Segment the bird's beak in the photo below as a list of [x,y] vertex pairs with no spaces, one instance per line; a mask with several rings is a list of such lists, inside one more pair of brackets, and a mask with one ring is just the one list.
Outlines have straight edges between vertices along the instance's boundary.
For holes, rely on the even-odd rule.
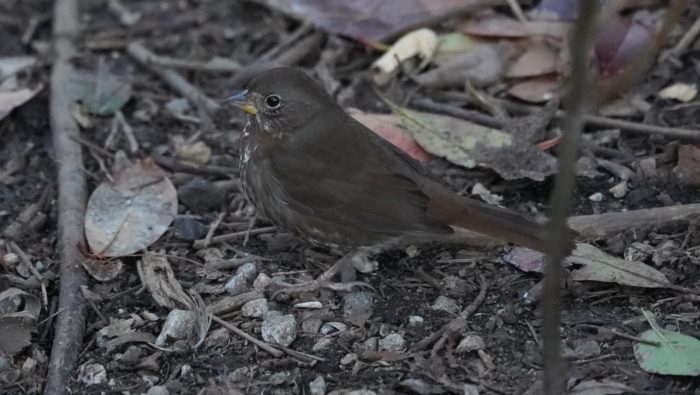
[[244,90],[239,93],[229,97],[223,101],[227,103],[231,103],[240,108],[245,112],[249,114],[256,115],[257,111],[254,105],[250,99],[248,90]]

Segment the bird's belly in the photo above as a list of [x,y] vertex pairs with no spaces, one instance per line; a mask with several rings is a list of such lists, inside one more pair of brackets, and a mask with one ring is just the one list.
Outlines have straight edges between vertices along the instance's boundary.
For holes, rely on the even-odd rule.
[[269,171],[269,167],[265,165],[265,159],[257,154],[255,146],[245,146],[241,148],[240,163],[241,186],[246,197],[256,208],[260,216],[267,219],[276,225],[294,234],[308,243],[318,246],[329,248],[360,247],[386,243],[391,238],[387,235],[368,232],[351,227],[346,224],[336,222],[321,218],[310,213],[302,212],[290,206],[284,198],[285,194],[283,188],[276,179],[276,175]]

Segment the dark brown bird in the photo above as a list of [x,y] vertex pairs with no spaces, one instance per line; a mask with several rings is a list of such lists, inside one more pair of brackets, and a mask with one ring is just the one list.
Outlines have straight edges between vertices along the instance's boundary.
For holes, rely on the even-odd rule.
[[310,243],[330,247],[349,247],[354,250],[307,288],[322,286],[337,289],[348,289],[328,282],[335,272],[358,251],[369,247],[390,246],[400,242],[416,242],[439,239],[455,232],[455,228],[463,228],[541,251],[545,249],[547,243],[543,226],[514,212],[460,196],[429,178],[416,162],[343,111],[318,83],[302,72],[292,68],[276,68],[262,73],[252,80],[247,90],[228,99],[249,114],[240,149],[241,178],[244,191],[261,215]]

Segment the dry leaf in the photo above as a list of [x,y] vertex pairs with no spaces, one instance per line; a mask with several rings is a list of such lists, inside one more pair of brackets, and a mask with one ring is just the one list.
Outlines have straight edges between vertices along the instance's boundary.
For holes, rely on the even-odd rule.
[[530,47],[513,63],[509,67],[506,73],[506,77],[515,78],[531,77],[544,75],[556,72],[559,59],[558,55],[554,49],[544,43],[539,43]]
[[148,252],[137,262],[137,268],[142,284],[147,288],[151,295],[158,305],[172,309],[185,308],[189,308],[191,304],[191,299],[183,289],[176,277],[166,257]]
[[356,109],[349,109],[348,111],[351,116],[374,132],[382,137],[410,156],[419,161],[425,161],[429,159],[430,155],[418,145],[412,137],[405,132],[401,119],[394,115],[388,114],[379,114],[365,113]]
[[113,181],[102,182],[89,198],[85,220],[85,232],[89,246],[95,254],[106,257],[122,256],[132,254],[152,244],[165,232],[177,213],[177,197],[175,188],[165,174],[149,157],[113,175]]
[[549,76],[545,77],[532,78],[514,85],[507,92],[512,96],[527,102],[540,103],[550,101],[559,98],[561,87],[561,82],[558,77]]
[[5,92],[0,91],[0,120],[4,119],[12,110],[24,104],[34,97],[43,87],[39,85],[39,87],[32,89],[25,88],[13,91]]
[[566,260],[567,264],[580,265],[582,266],[571,270],[571,278],[575,281],[590,281],[613,282],[624,285],[648,288],[665,288],[671,284],[661,272],[645,264],[635,261],[630,261],[612,256],[589,244],[577,243],[575,249]]
[[373,78],[376,84],[382,86],[389,82],[392,78],[399,71],[402,64],[408,60],[417,57],[421,59],[421,63],[419,69],[427,65],[434,55],[438,45],[438,36],[431,30],[425,28],[413,31],[405,35],[395,42],[389,50],[372,64]]
[[439,63],[438,67],[415,77],[416,81],[424,86],[436,88],[451,87],[463,88],[467,81],[478,87],[492,84],[500,79],[505,69],[506,60],[512,52],[512,46],[507,43],[480,45],[469,51],[452,57]]
[[[0,354],[7,356],[16,354],[31,343],[31,334],[35,329],[36,323],[41,307],[39,299],[17,288],[10,288],[0,293],[0,305],[4,309],[0,315],[0,330],[3,334],[0,338]],[[19,306],[23,306],[23,310],[15,311]]]
[[443,115],[431,114],[395,107],[394,110],[403,118],[405,128],[420,146],[432,154],[443,157],[455,164],[468,168],[472,168],[478,165],[492,169],[505,179],[513,179],[528,178],[539,181],[552,174],[556,171],[556,160],[550,155],[538,149],[535,145],[521,141],[510,134],[463,120]]
[[692,101],[697,95],[698,91],[697,85],[693,83],[692,84],[682,83],[676,83],[663,89],[658,93],[659,97],[667,99],[672,99],[677,100],[684,103]]

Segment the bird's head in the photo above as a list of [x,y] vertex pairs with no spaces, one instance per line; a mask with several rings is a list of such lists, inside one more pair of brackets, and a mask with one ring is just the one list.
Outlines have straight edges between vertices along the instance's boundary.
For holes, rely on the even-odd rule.
[[335,104],[333,100],[315,80],[299,70],[289,67],[282,67],[268,70],[255,77],[245,90],[225,100],[235,105],[247,113],[265,130],[271,133],[283,133],[292,132],[296,129],[302,127],[312,120],[319,112],[332,108]]

